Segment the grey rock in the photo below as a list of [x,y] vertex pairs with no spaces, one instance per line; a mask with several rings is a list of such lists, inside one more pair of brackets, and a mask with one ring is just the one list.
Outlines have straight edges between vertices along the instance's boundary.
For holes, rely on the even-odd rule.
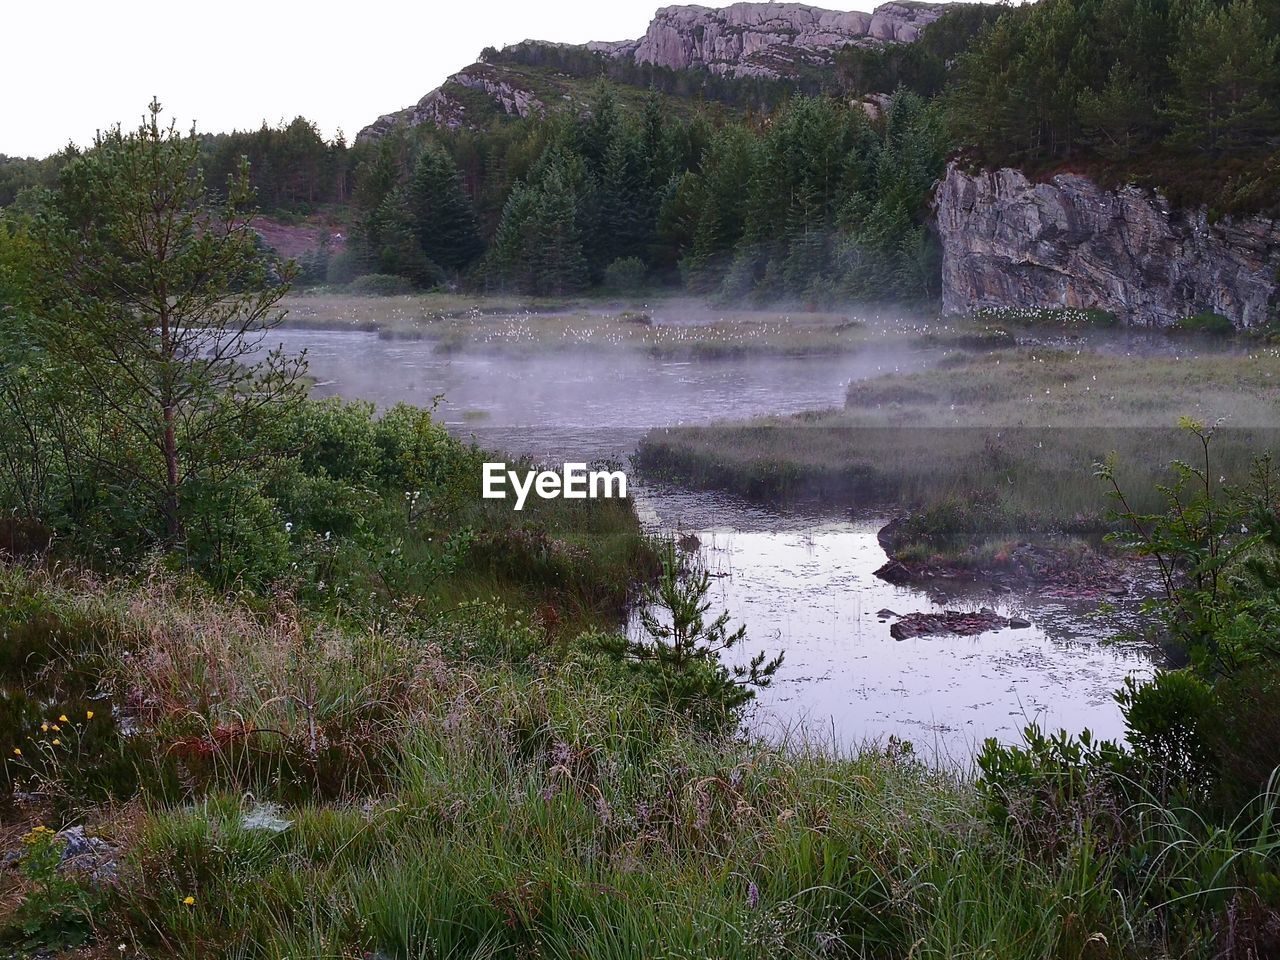
[[668,6],[659,10],[632,54],[636,62],[677,69],[702,68],[726,76],[779,77],[798,66],[831,63],[835,52],[847,44],[864,45],[914,42],[925,25],[939,18],[946,9],[942,4],[903,2],[885,3],[871,13],[831,11],[799,3],[765,3],[743,2],[716,9],[699,6]]
[[59,832],[57,836],[64,844],[61,854],[58,869],[63,872],[72,872],[87,875],[94,883],[111,883],[117,878],[119,850],[116,846],[102,838],[87,835],[83,826],[74,826]]
[[1280,264],[1280,222],[1259,216],[1210,222],[1206,210],[1176,210],[1161,196],[1130,186],[1112,191],[1076,174],[1060,174],[1036,183],[1016,169],[969,173],[952,163],[936,191],[932,210],[942,245],[942,296],[944,313],[957,314],[987,308],[1094,308],[1113,312],[1124,322],[1164,326],[1205,310],[1223,314],[1241,329],[1265,326],[1275,305]]

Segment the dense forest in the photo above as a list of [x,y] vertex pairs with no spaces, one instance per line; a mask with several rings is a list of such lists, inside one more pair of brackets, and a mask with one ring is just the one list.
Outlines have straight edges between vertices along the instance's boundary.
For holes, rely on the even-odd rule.
[[[1174,203],[1208,206],[1212,214],[1276,210],[1280,194],[1280,0],[1047,0],[1023,6],[958,4],[912,44],[846,48],[826,73],[806,69],[791,81],[743,79],[639,66],[578,48],[526,44],[484,52],[485,62],[549,70],[587,83],[577,108],[534,118],[496,120],[482,129],[399,129],[371,143],[327,142],[306,118],[254,131],[205,136],[201,151],[207,181],[216,191],[247,157],[260,207],[289,220],[324,210],[347,227],[344,245],[316,251],[301,262],[301,284],[340,284],[371,275],[369,289],[429,288],[440,284],[558,296],[596,287],[615,292],[662,284],[732,299],[929,300],[937,293],[937,249],[928,227],[928,199],[949,155],[985,166],[1016,165],[1038,175],[1070,167],[1110,184],[1128,182],[1162,190]],[[0,204],[20,204],[24,188],[50,186],[74,149],[42,161],[0,160]]]

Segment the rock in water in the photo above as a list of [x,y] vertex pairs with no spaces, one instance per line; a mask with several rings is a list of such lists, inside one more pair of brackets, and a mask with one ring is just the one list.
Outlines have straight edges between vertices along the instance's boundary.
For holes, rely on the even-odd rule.
[[890,627],[890,634],[894,639],[902,640],[925,636],[944,635],[970,636],[1007,627],[1016,629],[1030,627],[1030,622],[1018,617],[1006,618],[997,614],[988,607],[976,612],[946,611],[939,613],[912,613],[904,616]]

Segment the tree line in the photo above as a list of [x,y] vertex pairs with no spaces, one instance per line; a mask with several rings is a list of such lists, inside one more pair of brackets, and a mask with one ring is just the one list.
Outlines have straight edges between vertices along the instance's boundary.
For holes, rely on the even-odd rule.
[[355,170],[353,241],[339,270],[393,274],[426,286],[449,279],[484,288],[557,296],[594,286],[627,287],[643,282],[682,283],[695,292],[742,298],[926,297],[934,293],[935,255],[924,225],[928,196],[951,146],[941,106],[903,89],[878,119],[833,97],[795,97],[764,118],[672,118],[660,94],[652,91],[639,112],[622,110],[611,86],[602,81],[584,112],[506,125],[491,134],[400,131],[382,139]]
[[1280,194],[1280,8],[1279,0],[1046,0],[1009,9],[984,28],[959,58],[945,98],[956,136],[982,162],[1044,169],[1075,162],[1106,181],[1134,180],[1163,189],[1176,203],[1208,203],[1217,210],[1276,209]]

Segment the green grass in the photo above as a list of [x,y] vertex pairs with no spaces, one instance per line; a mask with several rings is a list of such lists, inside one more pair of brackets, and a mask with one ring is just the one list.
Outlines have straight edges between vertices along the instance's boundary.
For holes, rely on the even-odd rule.
[[[1140,864],[1087,822],[1070,824],[1050,849],[1030,848],[988,816],[983,796],[967,772],[931,770],[898,745],[847,752],[797,741],[773,747],[739,737],[711,738],[644,700],[609,667],[576,645],[503,659],[471,654],[464,620],[350,631],[327,626],[284,604],[264,608],[219,598],[181,581],[105,582],[0,567],[0,599],[32,597],[64,624],[94,622],[105,639],[75,658],[98,677],[103,700],[93,718],[71,717],[41,789],[54,792],[78,762],[77,741],[107,714],[129,718],[137,753],[139,792],[42,816],[52,828],[79,821],[120,847],[120,880],[92,900],[91,928],[105,953],[124,943],[126,955],[189,957],[715,957],[1053,958],[1209,955],[1232,899],[1214,894],[1240,864],[1269,862],[1274,844],[1252,831],[1204,833],[1171,811],[1152,809],[1137,843],[1150,854]],[[290,826],[278,833],[245,829],[240,818],[266,800]],[[1178,883],[1200,884],[1174,909],[1164,901]],[[36,730],[21,744],[30,756],[50,737]],[[18,882],[6,902],[19,904],[32,890]],[[22,776],[25,761],[10,757],[8,776]]]

